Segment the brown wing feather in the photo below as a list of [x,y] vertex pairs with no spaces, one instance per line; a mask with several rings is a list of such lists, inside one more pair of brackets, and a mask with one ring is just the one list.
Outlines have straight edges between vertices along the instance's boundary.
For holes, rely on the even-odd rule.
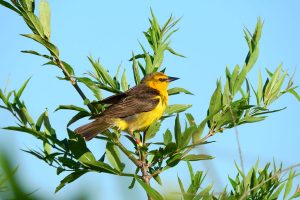
[[123,99],[127,96],[126,93],[120,93],[113,95],[102,100],[97,103],[106,104],[115,104],[119,102],[119,101]]
[[116,118],[122,118],[126,117],[131,116],[138,113],[151,111],[152,110],[156,107],[159,102],[159,98],[155,98],[159,95],[159,91],[156,90],[148,87],[144,85],[139,85],[125,92],[126,96],[126,97],[121,98],[117,103],[113,104],[107,108],[104,112],[101,113],[99,117],[104,116]]

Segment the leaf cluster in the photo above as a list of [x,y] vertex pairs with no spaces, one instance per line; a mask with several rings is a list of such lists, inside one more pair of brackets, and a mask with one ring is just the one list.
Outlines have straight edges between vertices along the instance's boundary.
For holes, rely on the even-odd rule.
[[[251,168],[247,174],[243,173],[240,168],[236,164],[237,174],[235,178],[228,177],[232,189],[228,192],[227,186],[221,193],[217,193],[212,189],[213,185],[203,186],[203,182],[206,175],[201,171],[194,172],[190,163],[187,162],[190,175],[190,185],[186,191],[180,178],[178,176],[178,183],[180,187],[181,194],[180,195],[182,200],[237,200],[235,199],[243,200],[248,199],[246,200],[261,199],[272,200],[280,198],[290,200],[295,199],[300,196],[299,186],[297,187],[295,192],[291,195],[292,188],[292,184],[295,177],[298,176],[292,168],[283,169],[281,164],[278,170],[274,161],[273,166],[273,170],[270,170],[270,163],[267,163],[263,168],[259,169],[258,166],[258,162]],[[285,175],[285,172],[289,172],[288,176]]]

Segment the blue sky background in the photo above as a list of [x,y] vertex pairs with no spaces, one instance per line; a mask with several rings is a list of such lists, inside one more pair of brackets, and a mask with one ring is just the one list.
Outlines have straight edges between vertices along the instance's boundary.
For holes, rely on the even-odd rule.
[[[131,64],[128,60],[132,50],[136,53],[140,52],[138,40],[145,44],[142,32],[147,30],[151,6],[161,24],[172,14],[176,17],[183,17],[179,24],[180,30],[173,36],[171,46],[188,58],[182,58],[166,55],[164,64],[167,68],[166,74],[182,78],[171,85],[188,88],[195,96],[181,95],[169,98],[171,102],[193,104],[189,111],[195,116],[198,122],[205,117],[210,97],[214,89],[217,78],[224,80],[224,72],[226,65],[232,69],[236,64],[242,65],[248,50],[242,30],[246,27],[253,31],[258,15],[264,20],[264,27],[260,45],[260,56],[249,76],[250,81],[256,85],[258,71],[261,70],[266,78],[265,67],[273,71],[280,63],[292,73],[296,69],[295,84],[300,85],[299,72],[300,28],[300,4],[296,1],[250,1],[186,1],[168,0],[162,1],[66,1],[49,1],[52,8],[52,42],[59,47],[62,59],[70,63],[78,76],[92,69],[86,56],[99,57],[102,64],[114,74],[119,63],[131,73]],[[30,33],[21,18],[7,9],[0,7],[0,88],[4,88],[8,79],[8,90],[19,88],[28,77],[33,76],[23,97],[35,120],[48,107],[52,123],[61,139],[66,135],[65,126],[73,112],[52,112],[59,104],[69,104],[82,105],[81,99],[69,83],[57,80],[54,76],[60,76],[61,72],[57,68],[40,66],[46,61],[38,57],[20,53],[21,50],[31,49],[47,53],[44,49],[30,40],[18,35],[22,33]],[[134,190],[126,189],[131,180],[103,174],[88,174],[63,189],[58,194],[53,194],[55,188],[66,173],[56,177],[55,170],[19,149],[38,148],[41,144],[30,136],[18,133],[0,130],[0,149],[8,151],[12,156],[13,163],[19,166],[18,174],[29,192],[38,189],[36,193],[51,199],[73,199],[82,192],[92,199],[141,199],[146,197],[137,184]],[[288,106],[286,110],[273,114],[263,122],[238,127],[246,170],[259,158],[261,166],[275,159],[278,163],[283,162],[286,167],[300,162],[299,146],[300,114],[299,103],[290,95],[285,95],[270,108],[276,109]],[[216,192],[228,184],[227,175],[235,176],[234,161],[239,161],[234,130],[229,130],[214,137],[215,142],[198,151],[215,156],[215,160],[193,163],[194,169],[208,171],[208,182],[214,182]],[[184,183],[188,183],[187,170],[184,163],[162,175],[164,191],[178,191],[177,175],[183,178]],[[12,125],[16,122],[10,113],[0,110],[0,127]],[[91,141],[88,145],[94,151],[104,152],[105,143]],[[86,121],[83,120],[73,126],[72,129]],[[172,127],[171,122],[163,128]],[[300,183],[298,178],[295,184]],[[128,73],[131,81],[132,76]],[[91,94],[87,93],[91,99]]]

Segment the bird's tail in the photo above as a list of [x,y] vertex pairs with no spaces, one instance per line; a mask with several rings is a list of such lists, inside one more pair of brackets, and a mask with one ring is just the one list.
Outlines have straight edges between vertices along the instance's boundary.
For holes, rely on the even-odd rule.
[[98,119],[92,122],[79,127],[76,130],[75,128],[75,133],[76,133],[82,136],[86,141],[90,140],[96,136],[97,134],[102,132],[109,128],[111,125],[111,124],[107,122],[103,119]]

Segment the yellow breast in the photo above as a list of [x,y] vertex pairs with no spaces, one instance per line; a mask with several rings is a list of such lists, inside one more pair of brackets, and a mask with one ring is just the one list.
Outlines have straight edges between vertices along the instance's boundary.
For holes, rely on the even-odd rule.
[[145,112],[133,115],[134,116],[127,117],[123,119],[116,119],[115,124],[120,130],[126,130],[131,133],[137,130],[143,130],[149,126],[154,122],[158,120],[163,114],[166,108],[167,104],[168,103],[159,96],[159,102],[157,106],[152,110],[148,112]]

